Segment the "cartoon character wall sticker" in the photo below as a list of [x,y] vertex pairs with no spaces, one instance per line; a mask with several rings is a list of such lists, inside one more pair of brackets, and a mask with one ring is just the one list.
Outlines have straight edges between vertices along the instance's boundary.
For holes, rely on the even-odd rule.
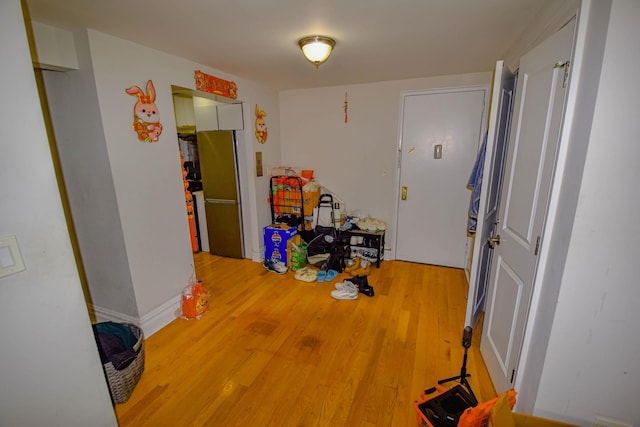
[[132,128],[137,134],[140,141],[152,143],[158,141],[160,135],[162,131],[162,126],[160,122],[160,116],[159,111],[155,103],[156,93],[153,83],[149,80],[146,86],[146,94],[137,86],[132,86],[126,89],[126,93],[130,95],[137,96],[138,100],[135,104],[133,110],[133,123]]
[[267,140],[268,132],[266,124],[264,117],[266,116],[266,112],[260,109],[258,105],[256,104],[255,112],[256,116],[255,125],[255,134],[257,139],[259,143],[263,143],[264,144]]

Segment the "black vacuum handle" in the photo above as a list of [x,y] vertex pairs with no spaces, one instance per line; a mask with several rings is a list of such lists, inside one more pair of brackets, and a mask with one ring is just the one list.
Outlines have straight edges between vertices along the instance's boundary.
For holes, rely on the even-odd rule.
[[462,346],[465,348],[470,348],[472,339],[472,332],[473,330],[471,326],[466,326],[463,331]]

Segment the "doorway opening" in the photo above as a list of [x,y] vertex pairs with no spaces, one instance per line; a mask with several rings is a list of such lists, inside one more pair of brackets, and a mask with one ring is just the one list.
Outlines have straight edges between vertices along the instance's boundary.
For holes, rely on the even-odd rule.
[[238,258],[245,258],[245,239],[243,225],[241,178],[236,131],[243,129],[242,103],[216,95],[184,88],[172,86],[172,91],[177,132],[178,147],[182,161],[185,192],[193,252],[209,252],[216,255]]

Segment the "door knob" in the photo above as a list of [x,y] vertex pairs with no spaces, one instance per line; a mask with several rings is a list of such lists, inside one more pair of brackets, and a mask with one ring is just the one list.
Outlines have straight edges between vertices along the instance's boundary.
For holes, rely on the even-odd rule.
[[495,249],[495,245],[499,245],[500,243],[500,235],[495,235],[497,236],[488,238],[488,244],[491,249]]

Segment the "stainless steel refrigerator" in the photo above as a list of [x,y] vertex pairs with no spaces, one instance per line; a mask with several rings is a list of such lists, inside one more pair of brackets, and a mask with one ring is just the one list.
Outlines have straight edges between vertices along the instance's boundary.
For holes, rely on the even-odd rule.
[[198,152],[205,205],[206,218],[210,253],[222,256],[237,258],[244,258],[243,241],[242,216],[237,168],[237,153],[234,131],[206,131],[197,133]]

